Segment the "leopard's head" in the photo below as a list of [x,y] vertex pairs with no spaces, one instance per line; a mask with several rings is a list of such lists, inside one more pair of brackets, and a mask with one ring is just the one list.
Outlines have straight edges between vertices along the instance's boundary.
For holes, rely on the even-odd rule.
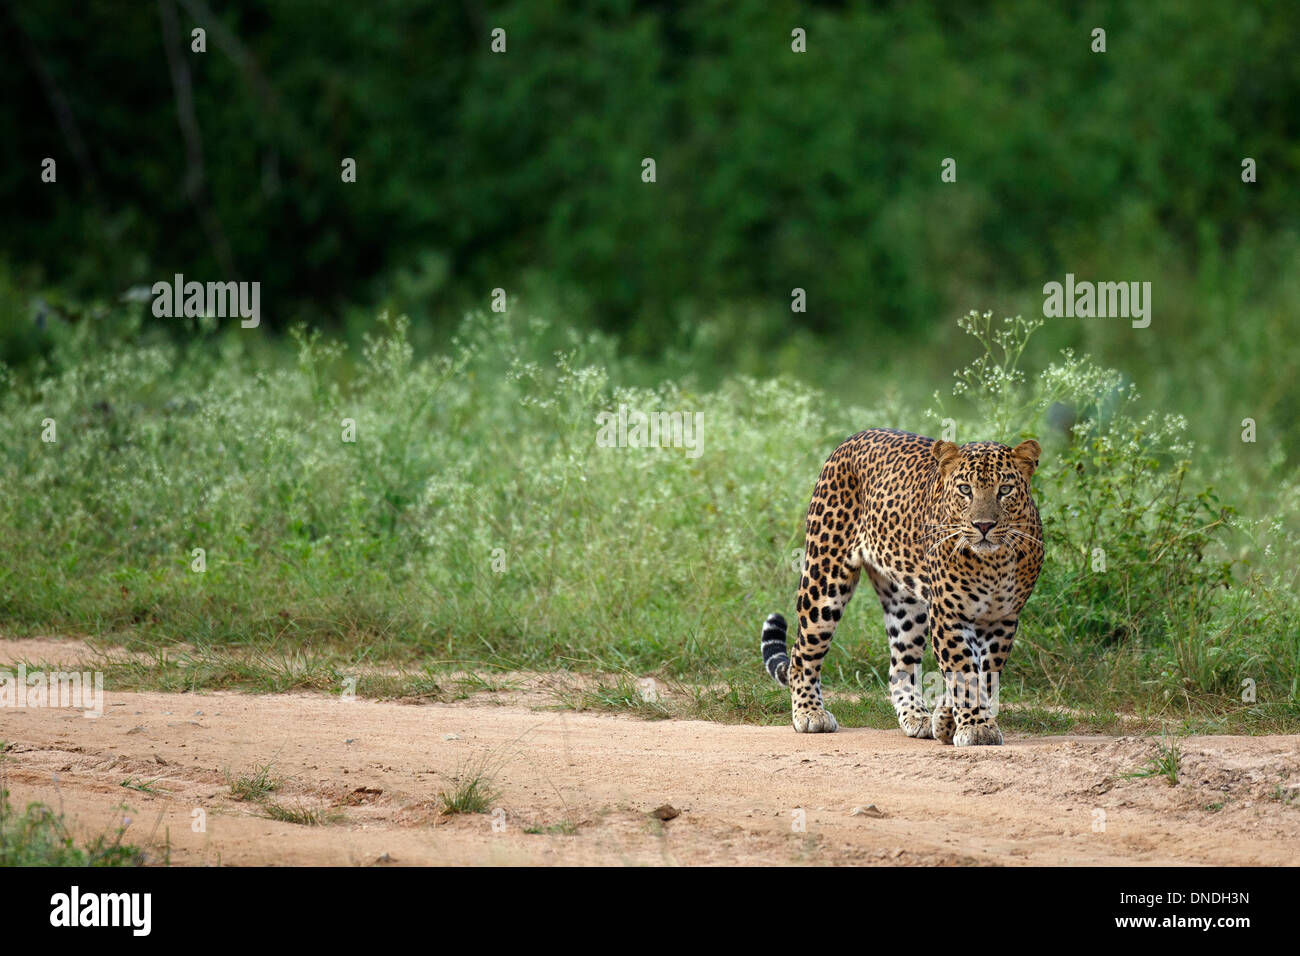
[[1037,441],[1027,440],[1012,448],[996,442],[973,442],[960,447],[948,441],[936,441],[931,448],[939,470],[937,527],[934,539],[941,546],[958,547],[967,546],[977,554],[991,554],[1003,547],[1038,540],[1037,511],[1031,495],[1030,478],[1036,469],[1041,449]]

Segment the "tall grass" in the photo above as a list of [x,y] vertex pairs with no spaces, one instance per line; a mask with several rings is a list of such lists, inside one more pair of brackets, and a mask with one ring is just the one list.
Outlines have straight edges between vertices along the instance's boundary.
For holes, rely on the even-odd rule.
[[[0,626],[13,632],[68,631],[144,645],[324,647],[354,660],[481,661],[502,666],[660,672],[697,681],[757,672],[756,636],[762,617],[792,601],[804,509],[819,466],[836,443],[861,428],[885,425],[932,433],[950,417],[960,440],[1038,438],[1046,449],[1035,483],[1047,530],[1048,560],[1006,676],[1021,693],[1061,704],[1296,715],[1300,619],[1294,588],[1296,547],[1277,532],[1279,515],[1234,515],[1239,488],[1214,489],[1215,467],[1189,442],[1183,420],[1150,407],[1118,374],[1068,351],[1052,360],[1034,353],[1035,322],[968,315],[972,361],[932,404],[882,399],[880,408],[854,407],[793,378],[730,377],[705,391],[687,378],[633,387],[654,377],[621,358],[610,338],[565,329],[514,309],[509,315],[470,315],[444,355],[416,358],[404,319],[385,319],[357,356],[315,334],[295,333],[291,352],[250,346],[254,333],[201,327],[186,345],[154,341],[104,348],[89,323],[62,330],[48,364],[32,379],[8,378],[0,405],[0,482],[14,492],[0,497]],[[596,415],[619,408],[702,414],[700,449],[599,447]],[[888,660],[872,599],[860,594],[838,635],[831,665],[880,676]],[[1280,496],[1297,489],[1295,475],[1279,478]],[[1241,701],[1242,682],[1253,681],[1255,703]]]

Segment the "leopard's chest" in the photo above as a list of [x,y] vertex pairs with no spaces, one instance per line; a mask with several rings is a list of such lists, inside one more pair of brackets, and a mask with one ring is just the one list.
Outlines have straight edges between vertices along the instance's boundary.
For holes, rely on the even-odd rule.
[[975,622],[1003,620],[1016,615],[1023,603],[1019,597],[1014,574],[1008,576],[992,578],[965,592],[957,592],[956,596],[963,616]]
[[1019,566],[1015,556],[1009,554],[997,559],[981,559],[966,555],[959,555],[933,568],[932,587],[941,597],[942,605],[960,618],[974,623],[1003,620],[1016,616],[1025,603]]

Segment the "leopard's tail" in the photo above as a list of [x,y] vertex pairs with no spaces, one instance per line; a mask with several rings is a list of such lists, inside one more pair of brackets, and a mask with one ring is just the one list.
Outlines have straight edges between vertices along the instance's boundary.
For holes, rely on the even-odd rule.
[[775,612],[766,619],[761,636],[761,649],[764,666],[770,676],[783,686],[788,686],[788,677],[789,659],[787,647],[787,622],[781,614]]

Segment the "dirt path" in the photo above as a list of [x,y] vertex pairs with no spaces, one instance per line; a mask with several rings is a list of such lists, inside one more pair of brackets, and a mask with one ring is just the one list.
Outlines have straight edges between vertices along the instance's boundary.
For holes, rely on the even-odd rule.
[[[1294,864],[1300,861],[1300,737],[1200,737],[1185,739],[1179,786],[1159,778],[1118,779],[1151,759],[1156,743],[1150,738],[1012,737],[1004,747],[957,750],[888,731],[846,728],[831,736],[797,735],[789,728],[660,721],[550,709],[522,694],[503,702],[486,693],[458,703],[417,705],[304,695],[109,693],[102,718],[66,709],[0,709],[0,739],[12,742],[3,770],[15,806],[37,799],[63,809],[82,831],[98,834],[115,826],[127,805],[132,843],[160,847],[168,833],[173,864],[641,864]],[[231,799],[225,771],[239,775],[271,760],[285,783],[272,799],[285,807],[317,809],[328,822],[313,827],[270,820],[259,805]],[[485,762],[499,790],[497,828],[491,815],[440,816],[437,795]],[[649,812],[670,803],[681,815],[663,824]],[[192,829],[196,809],[205,817],[204,833]],[[129,779],[156,792],[124,788]]]

